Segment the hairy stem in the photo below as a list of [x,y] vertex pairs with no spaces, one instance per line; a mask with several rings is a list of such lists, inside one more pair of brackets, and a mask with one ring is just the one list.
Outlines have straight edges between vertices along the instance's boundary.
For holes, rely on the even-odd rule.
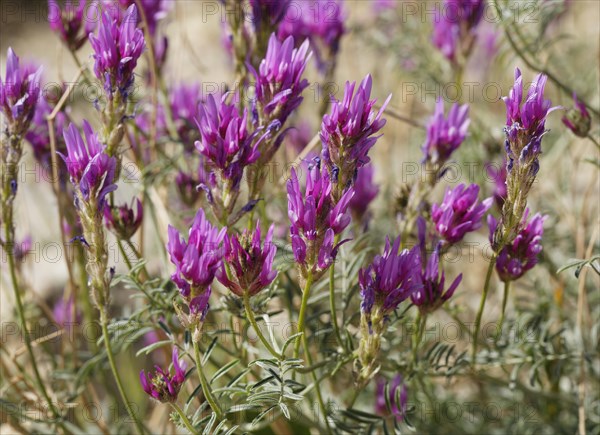
[[298,333],[300,334],[296,339],[294,350],[294,358],[298,358],[300,346],[302,340],[301,338],[305,333],[305,323],[306,311],[311,288],[313,283],[313,279],[312,272],[309,272],[306,281],[305,287],[303,292],[301,304],[298,321]]
[[186,415],[180,407],[175,403],[171,403],[172,408],[175,410],[188,430],[193,434],[197,434],[198,432],[193,426]]
[[270,354],[278,360],[282,360],[283,356],[273,348],[266,338],[265,338],[257,324],[256,319],[250,305],[250,296],[249,291],[245,291],[243,295],[243,301],[246,315],[247,319],[255,330],[258,337]]
[[223,414],[222,411],[214,397],[212,391],[203,371],[199,344],[196,340],[192,340],[193,342],[194,352],[195,356],[197,373],[200,379],[201,384],[203,393],[213,412],[217,415],[217,419],[221,420]]

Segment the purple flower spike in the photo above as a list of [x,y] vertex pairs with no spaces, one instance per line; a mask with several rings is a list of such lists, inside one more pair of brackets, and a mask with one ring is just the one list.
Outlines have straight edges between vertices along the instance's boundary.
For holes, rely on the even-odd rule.
[[478,203],[479,185],[473,184],[466,188],[464,184],[460,184],[453,189],[448,188],[441,204],[433,204],[432,209],[432,219],[439,234],[447,243],[452,244],[456,243],[463,239],[466,233],[474,231],[481,227],[481,220],[486,211],[491,207],[494,198],[488,198]]
[[71,124],[68,128],[64,130],[63,134],[67,149],[67,155],[60,154],[67,167],[73,184],[78,186],[84,200],[89,201],[94,197],[101,212],[104,208],[104,201],[106,194],[116,190],[117,186],[114,181],[117,159],[109,156],[105,152],[105,148],[101,143],[88,122],[84,120],[83,126],[85,142],[75,124]]
[[[45,166],[50,164],[51,158],[50,135],[47,118],[51,113],[54,107],[48,102],[46,98],[40,98],[37,104],[35,111],[30,127],[25,136],[26,140],[30,143],[33,149],[34,156],[38,162]],[[58,150],[65,151],[65,145],[61,134],[67,121],[67,115],[60,110],[54,120],[56,146]],[[62,171],[57,175],[62,176]]]
[[176,229],[169,225],[168,238],[167,249],[171,261],[176,267],[176,272],[172,275],[172,279],[179,288],[182,295],[188,301],[202,293],[209,287],[213,280],[217,271],[221,267],[222,257],[222,243],[224,239],[226,228],[219,230],[211,224],[205,216],[204,211],[200,208],[189,231],[189,240],[185,241]]
[[226,189],[237,190],[243,175],[244,168],[257,160],[259,156],[258,147],[260,141],[254,141],[257,133],[251,134],[247,128],[247,109],[240,117],[237,106],[226,103],[226,95],[219,100],[209,95],[206,102],[198,107],[198,113],[197,125],[200,132],[201,140],[196,141],[195,145],[199,152],[207,158],[209,166],[219,173],[221,177],[229,183]]
[[10,47],[8,50],[6,64],[6,74],[3,81],[0,77],[0,108],[6,118],[9,134],[20,136],[24,135],[28,129],[34,115],[40,92],[41,67],[36,70],[30,67],[20,65],[20,61],[13,50]]
[[334,236],[341,233],[347,226],[351,219],[347,212],[348,206],[355,192],[352,188],[347,190],[338,202],[333,200],[331,177],[326,168],[321,169],[319,165],[315,165],[309,168],[305,192],[301,191],[296,171],[292,168],[291,177],[287,184],[288,208],[288,214],[291,224],[290,230],[294,255],[303,273],[310,269],[315,273],[321,273],[331,265],[335,259],[339,245],[334,246]]
[[224,244],[225,250],[224,258],[231,271],[231,279],[228,275],[224,263],[217,273],[217,279],[235,294],[241,297],[246,292],[253,296],[271,284],[278,274],[272,267],[277,248],[272,242],[274,225],[270,227],[261,248],[261,238],[260,225],[258,221],[254,233],[244,229],[243,235],[225,236]]
[[[538,213],[533,216],[531,220],[527,222],[529,211],[530,210],[526,209],[520,229],[515,239],[510,243],[503,247],[498,255],[496,263],[496,269],[501,280],[505,282],[517,280],[538,263],[538,255],[542,250],[543,224],[547,217]],[[498,224],[495,218],[491,214],[488,217],[488,224],[490,232],[490,241],[493,241],[494,233]]]
[[97,35],[89,34],[90,42],[94,51],[95,64],[94,69],[96,76],[103,84],[108,97],[112,99],[117,91],[125,98],[128,94],[134,82],[134,70],[141,55],[145,48],[145,43],[143,31],[136,28],[137,18],[137,10],[135,5],[130,5],[120,25],[117,18],[113,17],[107,12],[103,12]]
[[[402,375],[398,374],[394,378],[389,384],[388,391],[389,396],[388,397],[391,408],[392,414],[400,421],[404,418],[407,408],[408,393],[406,385],[403,381]],[[385,395],[385,386],[387,382],[383,377],[377,380],[376,391],[375,411],[381,415],[386,415],[389,413],[387,405],[387,401]],[[399,404],[397,400],[398,389],[400,389],[399,398]]]
[[468,115],[469,109],[468,105],[463,105],[453,104],[446,118],[444,115],[444,100],[438,99],[436,105],[435,111],[428,124],[427,129],[427,138],[422,148],[425,161],[430,161],[435,164],[442,164],[448,160],[453,152],[457,150],[466,138],[470,122]]
[[186,364],[184,360],[179,360],[178,351],[174,347],[172,355],[173,374],[170,369],[164,370],[160,366],[155,366],[155,371],[149,378],[146,374],[143,369],[140,373],[140,380],[143,390],[151,397],[158,401],[165,403],[175,403],[182,385],[185,380],[185,374]]
[[361,310],[370,324],[372,313],[376,311],[380,316],[386,316],[398,307],[400,303],[407,299],[415,292],[422,288],[421,278],[419,273],[420,267],[420,257],[418,247],[409,250],[405,249],[400,252],[400,237],[398,237],[391,246],[389,237],[386,241],[384,253],[376,256],[371,264],[366,268],[362,268],[359,272],[359,282],[361,290]]
[[421,312],[430,313],[436,310],[453,295],[462,278],[462,274],[459,275],[446,290],[444,289],[445,281],[445,274],[443,269],[440,274],[440,262],[439,264],[440,251],[442,246],[440,241],[436,246],[427,260],[426,243],[426,230],[424,218],[420,217],[418,223],[422,266],[421,279],[424,286],[412,294],[411,299],[414,305],[418,306]]
[[375,136],[382,128],[387,121],[381,117],[391,98],[390,94],[378,112],[372,110],[377,100],[371,99],[372,81],[371,75],[367,75],[360,84],[355,93],[356,83],[346,83],[343,99],[332,104],[331,113],[324,115],[320,134],[323,145],[323,159],[328,169],[331,174],[339,174],[337,181],[342,183],[343,189],[353,183],[356,176],[356,171],[369,162],[368,152],[375,144],[379,136]]
[[56,0],[48,0],[48,19],[50,27],[72,51],[78,50],[87,40],[90,33],[94,30],[96,22],[93,15],[99,10],[95,7],[93,1],[89,6],[94,6],[92,15],[88,12],[88,0],[79,0],[78,4],[74,1],[67,1],[64,5],[62,9]]
[[289,37],[281,43],[273,33],[269,40],[265,58],[260,63],[258,72],[248,65],[255,77],[256,83],[256,99],[261,120],[261,125],[268,125],[277,119],[282,126],[289,116],[301,103],[303,99],[301,95],[304,89],[308,87],[308,80],[301,78],[311,55],[308,52],[309,44],[306,40],[298,49],[294,48],[294,37]]
[[591,118],[586,106],[578,99],[575,93],[573,95],[574,107],[568,110],[566,114],[562,119],[562,122],[576,135],[580,137],[586,137],[589,133],[591,126]]
[[129,240],[135,233],[141,225],[143,218],[143,207],[141,201],[135,198],[136,210],[135,212],[133,206],[133,200],[131,206],[124,204],[117,206],[113,206],[107,205],[104,210],[104,218],[107,228],[118,237],[123,240]]
[[509,162],[508,167],[509,173],[517,160],[520,166],[531,168],[531,176],[535,176],[539,168],[538,158],[541,153],[541,143],[545,130],[546,116],[558,107],[551,108],[551,101],[544,99],[544,90],[547,80],[545,75],[539,74],[531,85],[524,103],[523,102],[523,80],[520,69],[516,68],[514,86],[507,97],[502,98],[506,104],[507,118],[505,131],[507,136],[506,147]]

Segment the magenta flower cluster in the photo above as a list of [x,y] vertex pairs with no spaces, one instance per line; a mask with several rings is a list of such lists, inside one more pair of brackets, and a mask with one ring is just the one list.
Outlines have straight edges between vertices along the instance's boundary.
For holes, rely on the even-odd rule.
[[[272,240],[273,236],[274,225],[270,226],[263,244],[261,239],[260,222],[258,221],[254,231],[244,230],[241,236],[236,235],[232,236],[226,235],[224,243],[224,261],[221,267],[217,272],[217,279],[235,294],[241,297],[247,292],[251,296],[255,295],[272,283],[278,274],[273,268],[273,263],[277,249]],[[229,266],[230,274],[228,274],[225,264]]]
[[21,136],[25,134],[33,118],[40,93],[40,83],[42,68],[40,67],[36,69],[29,66],[22,66],[19,59],[13,50],[9,48],[7,53],[6,68],[6,73],[3,81],[0,77],[0,109],[6,118],[6,122],[5,126],[10,134]]
[[331,176],[328,171],[317,163],[308,167],[308,173],[304,193],[301,188],[296,171],[292,169],[291,176],[287,184],[288,214],[291,224],[290,230],[294,257],[299,264],[303,275],[308,273],[319,274],[328,268],[333,262],[337,254],[338,245],[334,245],[334,236],[339,234],[347,227],[351,220],[347,210],[354,193],[353,189],[348,189],[337,203],[333,198]]
[[143,206],[141,201],[136,198],[135,201],[135,210],[132,201],[132,205],[123,204],[119,206],[113,206],[107,205],[104,210],[104,221],[108,229],[118,237],[123,240],[129,240],[136,232],[141,225],[143,220]]
[[[524,215],[520,230],[514,240],[510,243],[504,246],[498,254],[496,262],[496,270],[501,280],[505,282],[517,280],[538,263],[538,257],[542,249],[543,224],[547,217],[537,213],[528,221],[529,210],[527,209]],[[494,234],[498,223],[492,215],[488,215],[488,223],[490,234],[490,241],[493,241]]]
[[303,99],[301,95],[308,85],[308,80],[301,78],[311,55],[308,53],[309,45],[307,41],[298,48],[294,48],[294,38],[290,36],[281,43],[274,33],[269,40],[266,56],[261,62],[257,71],[250,65],[248,66],[253,73],[256,81],[256,100],[259,110],[264,118],[260,120],[265,126],[276,120],[280,126],[284,124],[289,116],[301,103]]
[[450,157],[460,146],[465,141],[470,123],[468,105],[463,105],[453,104],[448,113],[446,118],[444,114],[444,103],[442,99],[438,99],[436,105],[435,111],[428,123],[426,140],[422,148],[425,161],[430,161],[435,164],[442,164],[447,161]]
[[71,50],[77,50],[83,46],[87,40],[90,33],[95,29],[96,23],[96,14],[98,14],[99,10],[94,3],[87,0],[81,0],[77,3],[73,0],[69,0],[63,4],[62,9],[57,0],[48,0],[48,20],[51,30],[58,34],[60,38],[67,46]]
[[104,210],[105,196],[118,188],[115,183],[116,158],[108,156],[105,151],[105,146],[101,144],[97,135],[88,122],[83,120],[84,139],[76,126],[72,123],[63,133],[67,151],[66,155],[59,153],[67,167],[72,183],[78,187],[84,200],[88,201],[95,200],[100,213]]
[[474,231],[478,229],[482,226],[481,220],[483,216],[492,205],[493,199],[489,197],[481,202],[478,201],[479,185],[473,184],[467,187],[462,183],[453,189],[448,188],[441,204],[432,204],[431,216],[437,232],[444,241],[449,244],[454,244],[462,240],[466,233]]
[[107,12],[103,12],[97,35],[90,34],[90,42],[94,51],[93,57],[95,61],[94,68],[95,75],[103,84],[108,98],[112,99],[117,91],[125,98],[129,93],[134,81],[134,70],[141,55],[145,48],[145,40],[142,30],[136,28],[137,20],[137,10],[135,5],[131,5],[128,9],[120,24],[117,19],[113,17]]
[[445,0],[441,3],[436,3],[436,8],[434,20],[433,43],[447,59],[453,62],[457,60],[457,56],[463,49],[462,45],[468,38],[472,36],[474,30],[482,19],[485,8],[485,4],[484,0]]
[[158,401],[165,403],[175,403],[182,385],[185,380],[185,373],[186,365],[185,361],[179,359],[178,350],[174,348],[172,354],[172,362],[174,374],[169,369],[165,370],[156,364],[154,374],[146,374],[143,369],[140,373],[140,381],[143,389],[149,396]]
[[377,113],[372,110],[377,100],[371,99],[372,83],[371,75],[367,75],[360,84],[355,93],[356,83],[346,83],[343,99],[332,104],[331,112],[323,117],[320,135],[323,145],[323,160],[335,182],[341,182],[344,189],[353,183],[357,175],[357,170],[369,162],[368,152],[374,145],[379,137],[375,135],[382,129],[386,122],[382,117],[384,111],[391,98],[391,94]]

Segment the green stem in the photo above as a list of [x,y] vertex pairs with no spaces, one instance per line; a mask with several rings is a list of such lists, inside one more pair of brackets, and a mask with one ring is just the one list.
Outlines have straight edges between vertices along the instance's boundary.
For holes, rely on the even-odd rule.
[[258,337],[263,344],[267,349],[272,356],[279,360],[283,359],[282,355],[274,349],[264,336],[261,331],[257,324],[256,319],[250,305],[250,296],[249,291],[245,291],[243,295],[243,301],[246,315],[247,319],[255,330]]
[[[311,370],[311,376],[315,385],[315,390],[317,395],[317,399],[329,434],[333,434],[327,417],[327,409],[323,400],[322,394],[320,388],[320,382],[316,374],[316,370]],[[310,353],[308,344],[308,340],[305,334],[302,334],[302,341],[304,349],[306,359],[309,366],[312,366],[312,357]]]
[[120,394],[130,418],[134,421],[138,433],[143,434],[145,433],[144,429],[133,410],[123,387],[120,376],[118,372],[110,340],[108,329],[108,319],[107,314],[104,308],[100,308],[100,312],[101,328],[102,328],[103,340],[112,372]]
[[196,367],[198,375],[199,376],[203,392],[203,393],[213,412],[217,415],[217,419],[221,420],[223,413],[215,399],[209,384],[204,374],[202,367],[202,359],[201,359],[199,343],[192,339],[194,350],[196,363]]
[[300,334],[296,339],[294,350],[294,358],[298,358],[300,345],[302,340],[301,339],[305,332],[305,321],[306,311],[308,303],[308,299],[310,294],[311,287],[313,283],[313,279],[312,272],[309,272],[306,281],[305,287],[303,292],[301,304],[298,321],[298,333]]
[[199,433],[193,426],[181,408],[175,403],[170,403],[172,407],[177,413],[186,427],[190,432],[190,433],[195,434]]
[[413,333],[412,353],[412,357],[411,368],[416,364],[418,355],[418,349],[421,342],[426,325],[427,315],[423,315],[419,310],[415,321],[416,327]]
[[507,304],[509,292],[510,290],[510,281],[506,281],[504,284],[504,289],[502,305],[501,317],[499,323],[499,334],[502,334],[502,330],[505,317],[505,312]]
[[476,317],[475,328],[473,337],[472,352],[472,364],[475,365],[475,360],[477,349],[479,333],[480,326],[483,313],[487,296],[489,289],[489,285],[491,281],[492,272],[496,263],[496,253],[491,257],[489,266],[487,272],[483,291],[478,312]]
[[117,239],[117,242],[118,248],[126,263],[129,270],[133,269],[132,268],[132,264],[127,255],[123,247],[122,243],[120,239]]

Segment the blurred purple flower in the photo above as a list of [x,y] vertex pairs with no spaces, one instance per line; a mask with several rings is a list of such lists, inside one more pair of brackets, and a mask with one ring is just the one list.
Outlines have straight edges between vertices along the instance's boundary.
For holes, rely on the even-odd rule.
[[[20,263],[24,261],[27,256],[30,252],[32,247],[32,239],[29,235],[25,237],[20,241],[15,241],[13,248],[13,256],[16,263]],[[0,239],[1,243],[4,241]]]
[[[397,374],[389,384],[388,391],[388,396],[387,401],[385,395],[385,387],[388,382],[385,378],[378,378],[376,386],[375,411],[381,415],[387,415],[389,412],[387,404],[389,402],[393,416],[399,420],[403,419],[407,409],[408,391],[405,383],[404,383],[402,375]],[[398,393],[398,389],[400,389],[399,395]]]
[[[527,223],[529,212],[526,208],[520,230],[514,240],[510,243],[504,246],[498,254],[496,262],[496,269],[501,280],[505,282],[517,280],[538,263],[538,255],[542,250],[543,224],[547,217],[538,213],[533,216],[531,220]],[[488,223],[490,234],[490,241],[494,241],[494,236],[498,223],[492,215],[488,215]]]
[[429,121],[427,128],[427,138],[422,148],[425,161],[442,164],[448,160],[453,152],[457,150],[466,138],[470,122],[468,115],[469,107],[467,104],[463,105],[453,104],[448,113],[447,117],[444,116],[444,102],[441,98],[437,100],[435,111]]
[[222,245],[226,232],[226,228],[219,230],[210,223],[206,217],[203,210],[199,209],[189,231],[189,238],[187,242],[174,227],[169,226],[168,233],[167,251],[170,256],[170,261],[176,266],[176,270],[172,277],[173,282],[178,286],[182,295],[188,302],[209,287],[221,265],[223,252]]
[[338,53],[341,38],[345,32],[345,15],[341,0],[306,0],[292,3],[287,9],[285,17],[278,27],[278,37],[283,40],[291,36],[297,41],[309,40],[312,50],[316,53],[317,63],[320,70],[324,72],[326,63],[332,59]]
[[267,29],[275,29],[277,26],[285,16],[288,8],[292,0],[250,0],[250,4],[252,9],[253,23],[257,33],[261,31],[264,26]]
[[193,145],[199,136],[194,120],[198,117],[198,106],[203,101],[199,82],[190,84],[182,84],[172,87],[169,91],[169,97],[172,115],[178,135],[184,145],[185,151],[189,152],[193,149]]
[[493,165],[488,165],[487,170],[488,175],[494,183],[494,189],[493,193],[494,199],[499,208],[502,209],[504,203],[507,196],[507,163],[505,159],[499,168],[497,168]]
[[7,128],[9,133],[19,136],[23,136],[26,132],[34,116],[40,93],[40,83],[42,68],[41,66],[35,71],[33,67],[27,66],[21,66],[18,58],[12,48],[9,47],[7,52],[6,69],[6,73],[4,79],[0,78],[0,109],[6,118],[5,128]]
[[268,125],[277,120],[282,127],[289,116],[301,103],[303,99],[301,95],[303,91],[310,84],[302,76],[311,55],[308,52],[309,44],[305,41],[298,49],[294,48],[294,37],[289,37],[281,43],[273,33],[269,40],[267,51],[265,57],[261,62],[257,72],[251,65],[247,65],[256,79],[256,99],[259,113],[261,117],[261,124]]
[[312,138],[313,136],[312,130],[310,124],[304,120],[300,120],[298,125],[294,127],[289,129],[286,135],[285,139],[285,143],[292,153],[293,156],[298,156],[306,147]]
[[383,255],[377,255],[368,267],[360,269],[358,277],[361,290],[361,310],[370,325],[372,313],[377,312],[379,317],[384,317],[397,308],[399,304],[408,298],[415,292],[422,288],[420,273],[420,257],[418,248],[400,250],[401,237],[398,237],[391,246],[389,238],[387,238]]
[[145,43],[143,31],[136,28],[137,18],[137,10],[135,5],[131,5],[120,23],[107,12],[103,12],[97,35],[89,34],[90,42],[94,51],[95,64],[94,69],[96,76],[103,84],[108,98],[112,99],[116,90],[126,99],[134,81],[134,70],[141,55],[145,48]]
[[52,311],[55,322],[60,326],[64,328],[69,329],[75,324],[81,321],[81,312],[77,308],[73,309],[73,298],[72,296],[65,300],[65,298],[61,296],[55,303]]
[[323,159],[330,173],[336,178],[335,182],[341,182],[344,189],[354,182],[358,169],[370,161],[368,153],[380,136],[375,136],[385,124],[386,120],[382,118],[383,113],[391,98],[390,94],[377,113],[372,110],[377,99],[371,99],[372,81],[371,75],[367,75],[360,84],[354,94],[356,83],[346,83],[343,100],[332,103],[331,112],[323,117],[320,135],[323,143]]
[[460,184],[453,189],[447,188],[442,204],[433,204],[431,211],[432,219],[439,234],[447,243],[452,244],[456,243],[462,240],[466,233],[474,231],[482,226],[481,220],[483,216],[492,204],[494,198],[488,198],[478,203],[478,196],[480,188],[477,184],[472,184],[466,188],[464,184]]
[[485,8],[485,0],[445,0],[441,3],[437,3],[434,19],[433,28],[433,43],[448,60],[455,62],[457,57],[457,51],[462,50],[462,46],[464,41],[473,36],[474,30],[482,19]]
[[290,178],[287,183],[288,215],[291,223],[290,232],[295,259],[299,264],[303,274],[310,270],[315,274],[321,273],[331,265],[336,257],[339,244],[334,247],[334,236],[341,233],[352,220],[347,212],[349,202],[355,193],[352,187],[346,191],[338,202],[333,201],[331,177],[326,168],[321,169],[320,165],[316,164],[309,168],[305,191],[301,191],[296,171],[292,169]]
[[[45,166],[51,163],[51,153],[49,127],[47,118],[51,113],[54,107],[44,98],[39,98],[30,127],[25,136],[26,140],[30,143],[33,149],[34,156],[38,162]],[[61,134],[67,121],[67,116],[63,111],[59,111],[54,119],[56,148],[63,153],[65,150],[65,144]],[[61,170],[58,175],[61,176]]]
[[371,202],[375,199],[379,192],[379,187],[373,182],[374,168],[372,164],[367,164],[359,169],[354,186],[354,190],[355,194],[349,203],[349,207],[354,218],[359,221],[363,218]]
[[[217,273],[217,279],[235,294],[241,297],[246,292],[253,296],[271,284],[278,273],[272,267],[277,248],[272,242],[274,226],[272,223],[261,248],[261,234],[259,221],[257,221],[256,229],[252,232],[245,229],[241,236],[236,235],[232,236],[226,235],[224,245],[224,262]],[[228,275],[225,263],[230,267],[231,279]]]
[[562,122],[576,135],[580,137],[587,137],[591,127],[591,117],[584,103],[583,103],[578,99],[576,93],[573,94],[574,108],[568,109],[566,115],[562,118]]
[[179,359],[178,351],[174,347],[172,355],[172,364],[174,369],[174,373],[169,370],[163,370],[160,366],[155,366],[155,371],[149,378],[143,370],[140,373],[140,380],[143,390],[151,397],[161,402],[165,403],[169,402],[172,403],[176,402],[180,389],[185,379],[185,373],[186,365],[185,361]]
[[104,220],[107,228],[121,240],[129,240],[136,232],[142,223],[143,217],[143,209],[142,202],[136,198],[135,201],[136,209],[134,212],[133,201],[131,205],[123,204],[119,206],[111,206],[107,204],[104,210]]
[[89,123],[84,120],[83,126],[85,142],[76,126],[72,123],[63,132],[67,150],[67,155],[59,153],[66,165],[73,184],[78,186],[84,200],[88,201],[94,198],[97,204],[99,213],[103,211],[105,195],[116,190],[117,186],[114,182],[117,159],[109,156],[105,153],[105,148],[100,142]]
[[[48,21],[51,29],[57,34],[70,50],[76,51],[86,42],[90,33],[94,30],[96,23],[95,16],[99,10],[94,1],[88,2],[88,0],[79,0],[78,5],[75,0],[69,0],[65,2],[61,8],[56,0],[48,0]],[[93,9],[93,15],[90,14],[90,9]]]

